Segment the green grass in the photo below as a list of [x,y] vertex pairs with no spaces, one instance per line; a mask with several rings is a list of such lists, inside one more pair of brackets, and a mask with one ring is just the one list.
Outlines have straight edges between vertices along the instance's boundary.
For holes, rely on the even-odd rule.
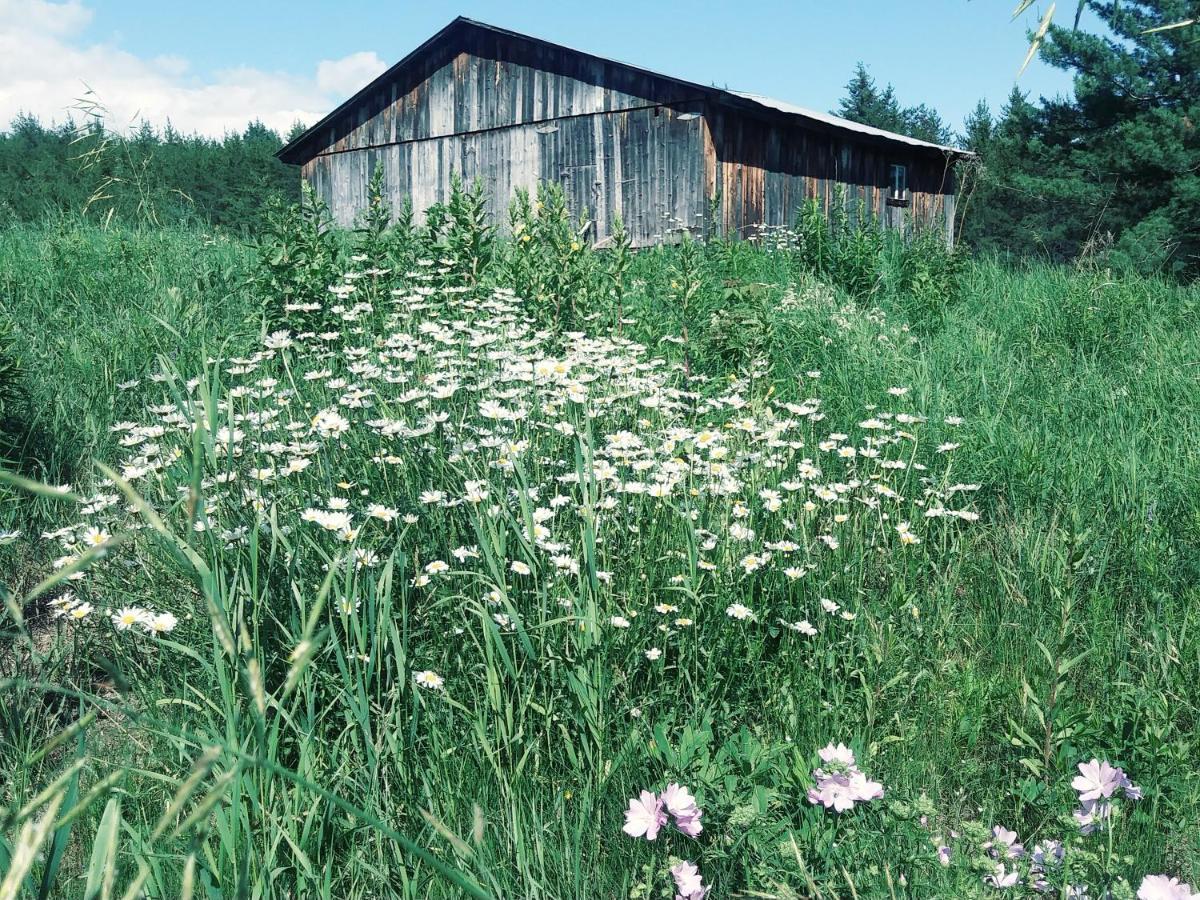
[[143,379],[161,355],[185,371],[197,371],[206,353],[238,353],[256,329],[245,317],[258,315],[243,289],[249,255],[244,247],[222,236],[172,230],[134,232],[83,227],[65,222],[57,226],[0,229],[0,296],[27,368],[25,378],[27,445],[22,457],[35,462],[47,479],[70,481],[81,464],[112,455],[116,445],[108,429],[112,423],[144,411],[145,385],[122,389],[118,385]]
[[[321,310],[285,312],[264,290],[247,249],[191,232],[106,232],[80,227],[0,231],[0,290],[17,333],[30,437],[13,470],[33,480],[74,485],[73,499],[13,486],[0,495],[0,570],[9,607],[0,644],[0,869],[33,896],[121,896],[136,881],[147,896],[663,897],[674,857],[695,861],[715,897],[965,897],[993,895],[986,841],[994,824],[1015,830],[1026,846],[1063,839],[1067,860],[1046,875],[1055,897],[1070,883],[1129,897],[1148,872],[1200,883],[1197,591],[1200,292],[1162,282],[976,260],[952,265],[885,242],[878,258],[857,259],[852,297],[833,268],[814,275],[801,247],[683,246],[620,257],[575,249],[553,221],[530,220],[531,241],[487,247],[486,236],[400,234],[370,246],[347,298],[310,286]],[[1073,819],[1075,766],[1096,756],[1121,766],[1146,793],[1099,833],[1081,837]],[[666,830],[653,844],[621,833],[628,799],[673,781],[690,786],[705,814],[697,839]],[[839,815],[807,801],[818,747],[845,741],[886,796]],[[170,632],[117,631],[106,613],[135,606],[178,617]],[[358,531],[340,536],[303,513],[344,498]],[[810,484],[861,481],[844,504],[819,499],[799,466],[808,457],[824,471]],[[837,431],[860,450],[868,433],[890,435],[877,460],[819,449]],[[677,479],[667,497],[616,490],[600,460],[627,482]],[[79,622],[52,617],[64,591],[95,609]],[[889,411],[917,417],[873,433],[858,424]],[[924,516],[941,504],[978,513],[978,522]],[[115,423],[164,424],[123,444]],[[320,411],[338,410],[347,428],[313,429]],[[485,416],[482,401],[525,412],[513,421]],[[540,301],[520,304],[494,288],[516,287]],[[712,455],[703,432],[719,433],[728,456]],[[44,854],[20,870],[9,862],[36,846]],[[396,511],[392,522],[367,516],[371,502]],[[851,621],[823,611],[821,597],[855,614]],[[807,637],[781,625],[802,618],[817,628]],[[415,683],[427,669],[445,679],[441,689]],[[953,848],[949,867],[938,864],[937,839]],[[129,477],[109,484],[94,459]],[[744,556],[772,554],[748,573]],[[901,520],[922,540],[901,543]],[[882,480],[900,499],[870,492]]]

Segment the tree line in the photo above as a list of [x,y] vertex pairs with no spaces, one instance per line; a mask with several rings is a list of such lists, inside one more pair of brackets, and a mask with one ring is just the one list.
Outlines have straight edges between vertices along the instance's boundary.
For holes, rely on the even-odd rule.
[[262,224],[271,197],[291,202],[300,198],[298,170],[277,160],[274,155],[284,144],[284,137],[259,122],[250,123],[243,131],[218,138],[182,134],[169,126],[158,131],[145,123],[128,135],[107,129],[100,118],[90,117],[81,125],[73,121],[47,127],[30,115],[19,116],[5,132],[0,132],[0,223],[31,222],[84,213],[92,218],[155,226],[199,224],[235,232],[248,232]]

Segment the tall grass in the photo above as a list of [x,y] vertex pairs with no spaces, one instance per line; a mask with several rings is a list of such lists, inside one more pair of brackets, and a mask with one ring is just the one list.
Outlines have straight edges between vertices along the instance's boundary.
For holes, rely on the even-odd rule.
[[[1200,881],[1196,607],[1196,291],[1153,281],[956,259],[859,238],[851,278],[815,265],[804,230],[752,242],[593,254],[551,194],[514,208],[512,242],[483,230],[467,191],[426,225],[326,238],[288,223],[253,252],[188,232],[7,231],[0,235],[8,311],[22,333],[22,383],[38,412],[21,475],[74,487],[69,496],[12,479],[0,522],[8,614],[0,664],[3,685],[1,896],[327,896],[651,897],[663,894],[673,859],[695,860],[717,896],[985,897],[998,860],[991,826],[1014,828],[1027,845],[1063,839],[1065,863],[1044,873],[1052,896],[1080,883],[1128,897],[1147,872]],[[620,832],[627,799],[675,780],[690,786],[705,814],[702,834],[637,841]],[[1096,757],[1121,765],[1147,794],[1086,837],[1072,819],[1076,765]],[[844,740],[886,795],[840,815],[807,801],[817,747]],[[336,292],[281,262],[299,246],[307,259],[340,259]],[[1021,870],[1020,896],[1035,880],[1028,857],[1004,862]],[[145,611],[127,631],[108,618],[131,607]]]
[[245,247],[227,238],[188,230],[108,231],[65,219],[51,225],[0,228],[0,297],[27,369],[24,380],[28,448],[20,455],[37,462],[45,479],[70,481],[78,464],[111,455],[116,446],[107,427],[144,409],[145,378],[161,356],[188,371],[198,371],[207,353],[238,354],[255,330],[256,309],[243,290],[249,256]]

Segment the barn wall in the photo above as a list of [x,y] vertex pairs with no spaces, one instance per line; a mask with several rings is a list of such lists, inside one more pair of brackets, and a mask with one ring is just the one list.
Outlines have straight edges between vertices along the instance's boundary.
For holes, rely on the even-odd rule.
[[[717,227],[729,236],[752,236],[757,225],[788,225],[804,201],[816,197],[828,214],[842,187],[852,215],[869,215],[891,226],[938,224],[948,230],[953,219],[953,172],[939,153],[729,104],[714,98],[714,92],[523,37],[467,28],[451,38],[436,39],[305,140],[303,173],[341,224],[351,225],[367,204],[366,191],[372,171],[382,165],[386,190],[395,210],[409,197],[418,215],[432,203],[447,200],[452,173],[485,181],[493,216],[500,222],[515,188],[535,189],[542,180],[562,184],[573,212],[594,220],[593,241],[608,237],[614,215],[620,212],[637,246],[658,243],[677,228],[703,229],[711,197],[720,196]],[[889,163],[901,162],[909,166],[910,206],[905,209],[887,205]]]
[[570,117],[700,99],[697,93],[669,80],[586,55],[565,53],[537,42],[488,33],[468,32],[464,41],[432,48],[417,63],[379,85],[323,129],[308,148],[313,154],[350,150]]
[[679,227],[699,228],[707,206],[705,183],[704,121],[699,102],[671,107],[647,107],[574,116],[546,123],[518,125],[389,144],[381,147],[322,154],[305,165],[302,175],[329,206],[338,224],[351,225],[367,204],[366,188],[374,167],[383,166],[385,190],[396,212],[407,197],[419,214],[433,203],[447,201],[454,172],[469,182],[478,176],[486,186],[490,212],[495,221],[503,222],[507,205],[518,187],[534,192],[539,182],[561,183],[573,214],[586,216],[594,224],[588,239],[598,242],[609,236],[614,215],[619,212],[637,247],[660,243]]
[[[941,154],[901,145],[869,142],[839,131],[810,128],[783,120],[772,120],[714,106],[707,113],[706,170],[709,193],[720,197],[720,226],[728,236],[752,237],[758,225],[781,226],[793,224],[797,210],[807,201],[815,198],[827,215],[840,196],[844,198],[852,218],[867,215],[890,227],[939,227],[952,239],[954,173]],[[911,204],[906,208],[887,205],[892,163],[907,165]]]

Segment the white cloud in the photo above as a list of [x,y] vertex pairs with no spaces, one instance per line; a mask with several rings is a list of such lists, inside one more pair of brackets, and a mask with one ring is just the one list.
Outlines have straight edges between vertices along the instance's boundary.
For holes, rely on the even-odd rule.
[[82,5],[81,0],[68,0],[56,3],[39,0],[0,0],[0,20],[8,29],[19,23],[43,33],[60,34],[75,32],[90,23],[93,16],[92,12]]
[[64,122],[77,100],[90,87],[108,110],[108,126],[120,129],[144,119],[159,127],[169,121],[181,132],[219,136],[228,131],[239,131],[254,118],[285,134],[296,120],[311,124],[387,67],[373,51],[360,51],[337,60],[320,60],[311,76],[261,70],[248,66],[225,69],[203,79],[191,73],[188,60],[172,54],[143,59],[111,43],[85,41],[82,33],[94,16],[81,0],[0,0],[0,128],[4,128],[18,113],[31,113],[45,122]]
[[318,64],[316,76],[317,87],[325,93],[344,96],[348,96],[380,74],[387,68],[387,64],[373,51],[361,51],[349,55],[339,60],[323,60]]

